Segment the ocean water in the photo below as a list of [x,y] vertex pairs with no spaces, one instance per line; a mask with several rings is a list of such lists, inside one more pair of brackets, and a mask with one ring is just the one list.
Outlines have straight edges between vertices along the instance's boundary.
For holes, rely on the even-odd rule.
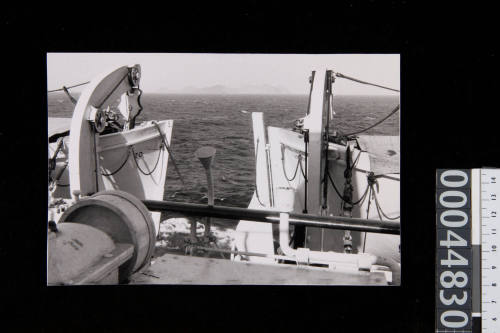
[[[171,145],[174,158],[185,181],[183,187],[170,160],[165,191],[165,200],[195,203],[207,203],[206,177],[204,170],[194,154],[197,149],[204,146],[210,146],[217,149],[213,165],[213,174],[215,186],[215,204],[238,207],[247,207],[254,191],[255,165],[251,113],[255,111],[264,112],[265,126],[292,127],[295,120],[306,114],[308,95],[202,95],[146,94],[140,99],[144,108],[138,120],[157,120],[174,119],[174,125]],[[367,127],[386,115],[399,103],[399,96],[336,96],[333,101],[336,114],[333,127],[343,134]],[[64,94],[55,93],[48,96],[48,117],[71,117],[74,107]],[[364,134],[382,135],[399,135],[399,112]],[[214,224],[222,226],[227,224],[223,221],[215,220]]]

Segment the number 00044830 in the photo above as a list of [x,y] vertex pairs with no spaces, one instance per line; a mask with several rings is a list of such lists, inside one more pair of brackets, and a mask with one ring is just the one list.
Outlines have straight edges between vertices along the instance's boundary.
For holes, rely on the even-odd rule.
[[437,170],[436,203],[437,212],[436,221],[437,227],[436,298],[436,319],[437,329],[466,329],[471,327],[471,235],[470,170]]

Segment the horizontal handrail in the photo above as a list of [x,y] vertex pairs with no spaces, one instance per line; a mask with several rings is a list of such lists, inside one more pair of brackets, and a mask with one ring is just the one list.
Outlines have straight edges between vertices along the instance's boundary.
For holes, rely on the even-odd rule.
[[[220,206],[211,206],[199,204],[174,202],[170,201],[144,200],[142,201],[149,210],[162,212],[173,211],[195,216],[205,216],[233,220],[245,220],[269,223],[275,224],[279,224],[280,218],[280,211],[276,210],[260,210],[234,207]],[[292,225],[299,225],[329,229],[336,229],[389,234],[400,234],[400,221],[394,221],[354,218],[338,216],[319,216],[307,214],[303,214],[289,213],[289,223]]]

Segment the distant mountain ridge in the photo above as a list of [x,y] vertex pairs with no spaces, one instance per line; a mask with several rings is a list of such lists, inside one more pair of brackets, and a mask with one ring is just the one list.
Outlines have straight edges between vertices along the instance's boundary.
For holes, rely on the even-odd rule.
[[289,90],[283,87],[264,84],[265,85],[246,85],[238,87],[229,87],[219,84],[206,87],[201,87],[187,86],[179,90],[175,90],[165,89],[160,92],[168,93],[195,94],[260,94],[290,94]]

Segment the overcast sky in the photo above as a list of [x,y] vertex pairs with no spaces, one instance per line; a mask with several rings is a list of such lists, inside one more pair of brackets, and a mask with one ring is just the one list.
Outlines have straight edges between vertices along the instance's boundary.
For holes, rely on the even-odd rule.
[[[400,56],[392,54],[352,54],[330,55],[266,54],[213,54],[121,53],[47,53],[47,89],[51,90],[91,80],[95,75],[112,68],[124,65],[140,64],[142,69],[141,88],[145,93],[170,92],[180,90],[188,86],[200,88],[216,85],[222,85],[235,88],[247,85],[271,85],[283,88],[294,94],[307,94],[309,90],[308,78],[312,70],[330,69],[343,74],[396,89],[400,89]],[[334,86],[334,94],[359,94],[363,95],[398,94],[394,92],[356,83],[343,79],[337,79]]]

